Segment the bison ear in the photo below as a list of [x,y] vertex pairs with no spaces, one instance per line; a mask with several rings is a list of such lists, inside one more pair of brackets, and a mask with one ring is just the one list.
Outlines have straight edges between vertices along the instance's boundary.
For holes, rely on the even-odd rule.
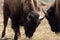
[[32,20],[28,17],[30,16],[27,16],[26,20],[27,18],[27,22],[28,21]]

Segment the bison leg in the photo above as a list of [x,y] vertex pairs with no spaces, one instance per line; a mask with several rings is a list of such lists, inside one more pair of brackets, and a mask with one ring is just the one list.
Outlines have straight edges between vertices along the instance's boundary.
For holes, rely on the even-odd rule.
[[2,39],[5,35],[6,27],[7,27],[8,17],[4,17],[4,28],[2,33],[2,37],[1,37]]
[[12,27],[14,31],[15,35],[14,36],[14,40],[18,40],[18,36],[20,35],[19,30],[19,21],[18,20],[14,15],[11,20],[12,22]]
[[8,20],[8,18],[10,14],[9,10],[7,6],[8,5],[4,5],[3,10],[4,22],[3,20],[4,27],[1,38],[3,38],[5,35],[6,28]]

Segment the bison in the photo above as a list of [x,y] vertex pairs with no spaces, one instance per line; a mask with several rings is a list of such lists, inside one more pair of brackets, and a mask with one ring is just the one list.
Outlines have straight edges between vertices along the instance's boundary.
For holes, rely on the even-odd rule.
[[14,40],[18,40],[18,36],[20,35],[19,29],[20,27],[18,26],[24,26],[26,36],[29,38],[30,38],[34,35],[33,34],[40,23],[41,21],[41,20],[45,17],[41,18],[37,11],[41,11],[40,10],[39,6],[40,8],[38,1],[39,0],[4,0],[3,11],[3,15],[4,19],[3,24],[4,22],[4,28],[2,34],[2,39],[5,35],[5,32],[8,20],[9,17],[11,20],[11,22],[12,26],[11,26],[14,31],[15,35],[14,36]]
[[46,19],[47,19],[52,31],[56,33],[59,33],[60,31],[60,2],[59,4],[60,0],[55,0],[54,4],[50,6],[50,8],[46,11],[42,8],[43,11],[45,15]]

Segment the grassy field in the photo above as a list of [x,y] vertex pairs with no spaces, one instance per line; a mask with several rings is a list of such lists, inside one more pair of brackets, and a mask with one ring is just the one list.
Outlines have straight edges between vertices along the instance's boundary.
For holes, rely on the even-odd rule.
[[[53,32],[51,30],[47,20],[45,19],[43,20],[42,21],[40,25],[39,25],[35,32],[33,36],[30,40],[60,40],[60,35],[57,35]],[[14,33],[12,29],[11,30],[11,25],[10,18],[7,26],[6,33],[4,40],[13,40]],[[3,40],[1,38],[1,34],[4,27],[3,26],[3,13],[2,15],[3,11],[2,13],[2,7],[0,3],[0,40]],[[22,26],[20,29],[21,35],[21,39],[19,36],[19,40],[29,40],[28,37],[27,39],[24,33],[24,28]],[[41,15],[42,15],[42,14],[41,13]]]

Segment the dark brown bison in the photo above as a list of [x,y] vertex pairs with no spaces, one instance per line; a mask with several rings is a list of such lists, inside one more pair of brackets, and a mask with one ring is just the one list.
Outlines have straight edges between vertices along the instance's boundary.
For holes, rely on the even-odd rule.
[[47,10],[47,12],[43,9],[42,9],[45,14],[46,19],[47,19],[51,27],[51,29],[52,31],[57,33],[60,32],[60,0],[55,0],[54,4]]
[[40,23],[40,21],[44,18],[40,18],[40,17],[37,11],[40,11],[39,5],[37,0],[4,0],[3,10],[4,22],[3,21],[4,25],[4,29],[2,33],[2,39],[5,35],[5,32],[8,20],[9,17],[11,19],[12,27],[13,31],[14,30],[15,35],[14,36],[14,40],[18,40],[18,36],[20,35],[19,30],[20,27],[18,26],[24,26],[26,36],[30,38],[34,35],[33,34]]

